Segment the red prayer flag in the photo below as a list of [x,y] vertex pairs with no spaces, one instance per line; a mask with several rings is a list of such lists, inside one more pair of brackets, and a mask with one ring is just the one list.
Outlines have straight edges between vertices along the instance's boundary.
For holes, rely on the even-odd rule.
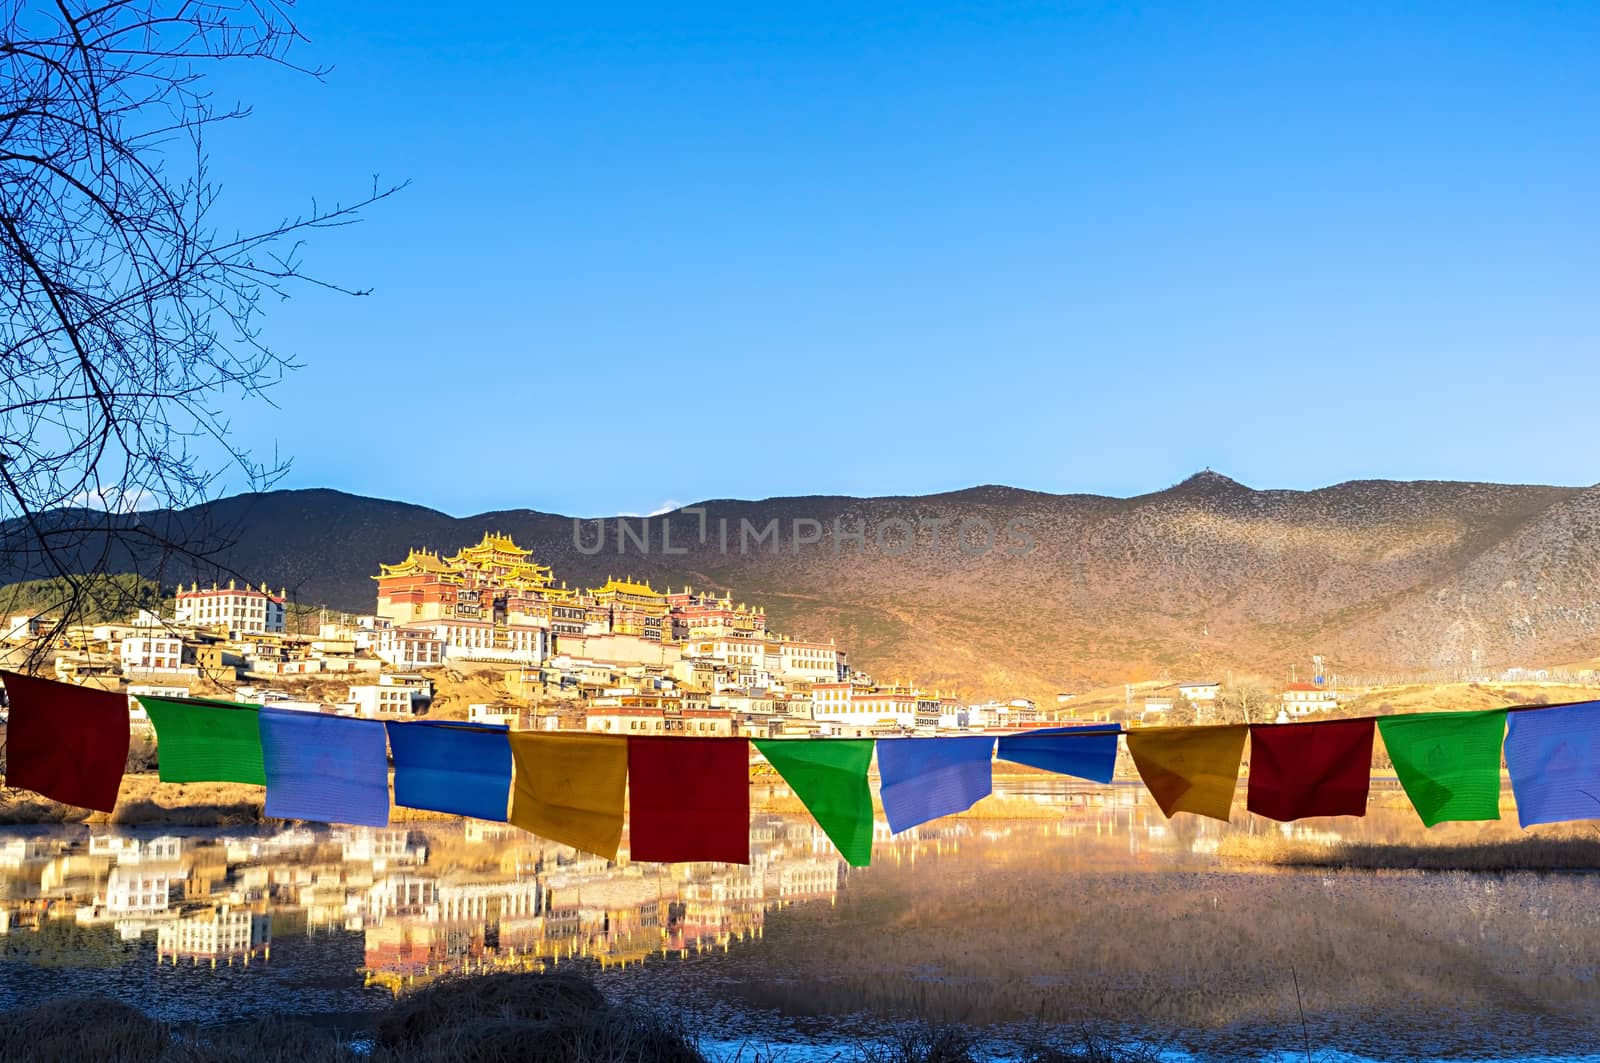
[[741,864],[749,863],[749,743],[741,738],[628,737],[630,852],[633,860],[656,862],[716,861]]
[[1247,802],[1248,811],[1280,821],[1319,816],[1365,815],[1369,789],[1374,726],[1372,718],[1252,726]]
[[6,735],[6,786],[31,790],[55,801],[104,812],[114,811],[129,749],[129,706],[125,695],[1,671],[10,706]]

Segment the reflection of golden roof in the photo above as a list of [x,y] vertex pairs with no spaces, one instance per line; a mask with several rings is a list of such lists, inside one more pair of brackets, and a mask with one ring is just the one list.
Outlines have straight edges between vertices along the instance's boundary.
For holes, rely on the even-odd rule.
[[662,594],[653,589],[648,583],[641,583],[635,582],[630,579],[619,580],[614,577],[608,577],[608,583],[592,592],[597,595],[608,593],[626,594],[659,598]]

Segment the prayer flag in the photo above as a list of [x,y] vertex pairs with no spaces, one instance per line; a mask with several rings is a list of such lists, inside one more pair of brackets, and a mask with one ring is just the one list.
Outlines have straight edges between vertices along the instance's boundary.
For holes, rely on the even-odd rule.
[[1374,721],[1368,718],[1250,726],[1250,766],[1247,788],[1247,806],[1250,811],[1282,822],[1318,816],[1365,815],[1370,782]]
[[196,699],[173,699],[139,696],[155,730],[158,744],[159,777],[162,782],[233,782],[265,786],[266,780],[260,737],[258,705]]
[[1121,727],[1115,723],[1043,729],[999,737],[997,753],[999,759],[1061,774],[1078,777],[1101,783],[1111,783],[1113,776]]
[[873,808],[867,777],[873,754],[873,739],[813,739],[791,740],[753,740],[753,744],[786,781],[850,865],[861,867],[870,864],[873,833]]
[[400,806],[441,812],[505,823],[512,778],[512,755],[506,726],[427,721],[388,721],[387,732],[394,765],[394,803]]
[[891,831],[898,833],[934,819],[963,811],[992,792],[992,756],[996,740],[988,737],[954,737],[950,738],[902,738],[878,740],[877,747],[881,798]]
[[628,746],[625,737],[553,733],[513,732],[508,735],[515,767],[509,821],[522,830],[614,860],[623,829],[628,766]]
[[1535,824],[1600,818],[1600,701],[1581,704],[1509,713],[1504,752],[1514,792],[1520,824],[1525,827]]
[[10,704],[6,733],[6,786],[30,790],[55,801],[103,812],[114,811],[129,749],[129,715],[126,695],[7,672],[0,672]]
[[307,711],[262,709],[258,717],[267,790],[264,811],[268,817],[384,827],[388,825],[390,804],[384,723]]
[[1442,821],[1488,820],[1499,819],[1500,760],[1507,713],[1503,710],[1433,713],[1379,717],[1377,726],[1402,785],[1424,824],[1430,827]]
[[631,858],[640,861],[669,862],[712,861],[749,864],[749,815],[750,761],[748,741],[741,739],[702,737],[628,737],[629,834]]
[[1137,728],[1126,732],[1128,747],[1138,772],[1164,813],[1170,818],[1178,811],[1188,812],[1228,821],[1248,727],[1244,725],[1214,725],[1210,726]]

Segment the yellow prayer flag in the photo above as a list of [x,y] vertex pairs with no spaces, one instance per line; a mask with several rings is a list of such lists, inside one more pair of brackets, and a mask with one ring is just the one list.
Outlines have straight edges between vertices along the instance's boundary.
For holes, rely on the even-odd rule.
[[625,737],[511,732],[509,737],[514,763],[514,776],[509,822],[531,833],[612,859],[616,857],[623,829],[628,753]]
[[1184,811],[1228,821],[1248,727],[1244,725],[1222,725],[1218,726],[1138,728],[1126,732],[1128,747],[1139,774],[1165,814],[1170,818],[1175,812]]

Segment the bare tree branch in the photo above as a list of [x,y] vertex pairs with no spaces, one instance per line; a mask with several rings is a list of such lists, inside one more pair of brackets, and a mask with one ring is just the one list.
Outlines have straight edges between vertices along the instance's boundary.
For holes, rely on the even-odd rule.
[[[0,12],[0,548],[8,577],[55,576],[76,589],[59,613],[69,623],[81,612],[96,577],[114,571],[199,573],[228,543],[227,530],[177,520],[171,513],[212,500],[220,484],[264,490],[286,471],[281,462],[259,463],[231,437],[225,411],[236,398],[267,402],[267,390],[297,364],[262,341],[260,322],[265,297],[284,297],[301,284],[357,296],[367,291],[304,273],[299,255],[306,232],[358,222],[362,210],[399,190],[377,182],[355,203],[293,215],[262,231],[222,234],[212,220],[220,191],[210,176],[202,133],[215,123],[242,119],[247,109],[216,110],[204,88],[207,67],[236,59],[263,62],[321,77],[325,71],[296,66],[290,52],[303,39],[286,0],[99,0],[6,0]],[[167,514],[148,520],[133,511]]]

